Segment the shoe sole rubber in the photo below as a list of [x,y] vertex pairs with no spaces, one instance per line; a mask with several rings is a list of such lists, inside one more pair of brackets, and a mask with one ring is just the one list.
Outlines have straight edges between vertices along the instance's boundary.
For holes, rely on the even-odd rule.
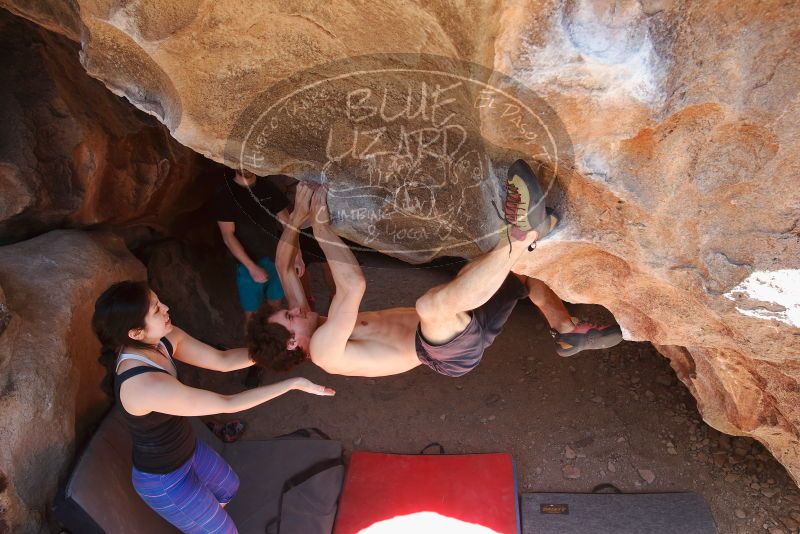
[[557,348],[556,353],[562,357],[569,357],[586,350],[597,350],[610,348],[618,344],[622,341],[622,334],[620,325],[614,325],[600,332],[600,335],[591,340],[593,347],[581,347],[576,345],[569,349],[563,349],[558,346],[558,342],[556,342]]

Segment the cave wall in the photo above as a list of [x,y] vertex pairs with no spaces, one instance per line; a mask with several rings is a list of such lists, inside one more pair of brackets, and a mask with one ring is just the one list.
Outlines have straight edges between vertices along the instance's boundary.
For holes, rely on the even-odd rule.
[[173,139],[163,125],[107,91],[103,85],[86,76],[78,60],[78,46],[73,42],[3,11],[0,16],[0,51],[5,59],[0,66],[0,112],[5,120],[0,137],[0,244],[12,243],[55,228],[112,224],[118,227],[134,224],[148,224],[162,230],[169,226],[176,215],[198,206],[208,195],[208,186],[201,181],[202,158]]
[[[282,171],[314,180],[330,168],[310,127],[322,124],[346,138],[352,128],[335,107],[313,106],[297,121],[282,121],[274,133],[277,148],[266,147],[263,160],[247,162],[229,142],[242,121],[257,121],[252,106],[277,83],[277,91],[334,74],[354,56],[371,55],[366,64],[409,64],[408,54],[424,54],[470,62],[489,70],[475,76],[519,96],[528,91],[541,98],[565,151],[544,157],[508,130],[502,113],[460,107],[467,129],[484,143],[475,164],[490,178],[501,176],[512,153],[530,155],[552,182],[550,201],[563,216],[558,232],[515,268],[543,279],[566,300],[602,304],[616,314],[627,339],[654,341],[695,395],[705,420],[722,431],[757,437],[800,481],[800,393],[800,235],[799,138],[800,8],[796,2],[716,0],[686,3],[669,0],[546,0],[398,4],[391,2],[214,2],[206,0],[106,2],[73,0],[56,7],[34,0],[0,0],[0,5],[80,43],[82,64],[88,73],[166,125],[176,139],[210,158],[262,172]],[[458,203],[458,210],[425,213],[406,208],[399,226],[386,216],[380,226],[370,217],[403,195],[419,207],[433,189],[426,176],[413,176],[422,186],[363,199],[331,197],[335,213],[356,204],[356,216],[336,218],[341,235],[417,263],[447,253],[474,255],[495,243],[491,204],[499,195],[496,183],[465,184],[456,170],[435,192]],[[363,186],[368,163],[337,160],[334,171],[340,191]]]
[[[588,1],[584,0],[415,4],[336,2],[331,4],[185,1],[112,3],[75,0],[55,10],[38,1],[2,0],[8,8],[81,43],[82,63],[90,75],[164,123],[176,139],[209,157],[266,172],[280,170],[316,179],[323,168],[315,138],[306,143],[286,121],[277,130],[288,143],[268,152],[265,161],[249,164],[227,149],[238,122],[271,84],[298,75],[299,82],[308,81],[306,68],[366,54],[386,54],[376,61],[408,62],[402,54],[431,54],[473,62],[492,71],[481,82],[509,75],[544,100],[569,147],[556,157],[540,158],[540,169],[555,171],[550,197],[564,218],[557,234],[516,267],[519,271],[545,279],[564,299],[602,304],[614,312],[629,339],[654,341],[696,395],[705,420],[723,431],[751,435],[760,440],[800,479],[798,440],[800,363],[798,275],[800,271],[798,112],[800,12],[796,3],[773,1],[740,3],[720,0],[685,5],[667,0]],[[411,261],[424,261],[441,254],[473,255],[494,244],[495,238],[471,248],[432,249],[430,245],[456,238],[472,243],[496,226],[489,204],[500,194],[492,185],[458,197],[458,174],[436,192],[467,207],[442,224],[442,212],[426,219],[415,212],[392,228],[340,217],[336,225],[344,236]],[[531,155],[530,145],[505,131],[499,114],[461,110],[472,132],[494,148],[479,154],[487,175],[503,175],[503,149]],[[338,162],[340,184],[360,186],[365,168],[361,162]],[[382,200],[340,202],[379,212]],[[337,118],[332,108],[329,114],[306,114],[306,125]],[[411,227],[432,237],[398,241]],[[425,188],[402,193],[418,200],[431,192]],[[458,236],[450,230],[456,220],[468,230]]]
[[[97,361],[100,347],[90,327],[95,298],[112,283],[127,279],[146,279],[149,273],[128,249],[157,242],[178,231],[209,249],[208,237],[218,237],[213,222],[189,224],[183,219],[207,200],[215,185],[212,177],[220,171],[171,137],[167,128],[87,76],[79,61],[79,44],[0,9],[0,113],[4,119],[0,128],[0,421],[0,532],[49,532],[55,528],[49,517],[50,505],[80,446],[110,403],[98,387],[104,370]],[[60,18],[66,12],[53,3],[53,13]],[[190,266],[183,267],[182,276],[194,275]]]
[[5,295],[3,306],[10,318],[0,336],[0,419],[3,423],[0,433],[0,475],[5,483],[0,491],[0,532],[47,532],[49,511],[60,482],[73,462],[77,446],[111,403],[98,387],[105,371],[97,361],[100,346],[91,329],[91,318],[96,298],[111,284],[125,279],[145,279],[145,267],[129,253],[122,239],[109,233],[74,230],[56,230],[16,244],[0,247],[0,284]]

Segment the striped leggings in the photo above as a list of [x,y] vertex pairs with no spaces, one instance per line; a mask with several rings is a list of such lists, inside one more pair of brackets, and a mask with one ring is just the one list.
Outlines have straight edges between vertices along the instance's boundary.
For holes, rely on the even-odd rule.
[[165,474],[156,474],[141,472],[134,467],[132,474],[133,486],[142,499],[156,512],[184,533],[195,533],[236,534],[237,530],[229,515],[220,505],[228,503],[236,494],[239,484],[238,477],[225,460],[198,438],[193,456],[183,465],[175,471]]

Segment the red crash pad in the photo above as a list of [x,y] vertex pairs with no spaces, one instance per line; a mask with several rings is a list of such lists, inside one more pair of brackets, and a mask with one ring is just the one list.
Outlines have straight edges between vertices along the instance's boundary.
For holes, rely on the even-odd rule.
[[399,532],[411,532],[418,534],[449,532],[471,534],[514,534],[519,532],[517,488],[513,460],[509,454],[435,455],[404,455],[354,452],[349,463],[334,530],[334,534],[379,534]]

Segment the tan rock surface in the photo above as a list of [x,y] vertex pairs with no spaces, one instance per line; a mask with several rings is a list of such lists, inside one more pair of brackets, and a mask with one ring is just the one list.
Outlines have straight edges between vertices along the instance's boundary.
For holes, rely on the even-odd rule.
[[[305,68],[356,55],[383,53],[427,53],[467,60],[511,76],[541,96],[560,119],[572,147],[562,154],[540,157],[546,169],[558,164],[558,179],[550,197],[564,217],[558,233],[517,268],[547,281],[564,299],[601,304],[612,310],[630,339],[656,342],[695,394],[705,418],[720,430],[755,436],[800,480],[800,393],[800,243],[799,141],[800,13],[797,2],[715,0],[686,4],[667,0],[481,2],[415,5],[388,2],[356,3],[195,1],[114,3],[76,0],[61,12],[43,7],[46,3],[1,0],[14,11],[80,40],[86,71],[165,123],[179,141],[217,160],[224,160],[227,139],[242,113],[269,85],[301,72],[296,84],[309,81]],[[325,159],[316,145],[299,145],[295,125],[284,120],[277,128],[296,150],[274,149],[254,168],[312,176]],[[524,138],[504,130],[503,116],[482,109],[478,120],[470,113],[464,120],[492,146],[480,159],[507,149],[532,154]],[[393,249],[391,229],[380,228],[379,239],[371,239],[369,224],[353,225],[336,221],[347,237],[408,259],[425,260],[431,255],[416,255],[414,238]],[[465,201],[466,228],[490,225],[488,202],[498,194],[490,189]],[[349,134],[354,125],[341,121],[321,126]],[[340,170],[342,175],[364,169],[355,163]],[[445,193],[461,187],[448,181]],[[418,224],[405,220],[400,231]],[[502,176],[502,160],[493,171]],[[419,225],[436,231],[434,223]]]
[[36,532],[45,528],[47,507],[52,503],[59,482],[71,464],[77,447],[86,437],[86,430],[95,423],[108,405],[108,401],[98,387],[104,372],[97,360],[100,348],[90,324],[96,298],[112,283],[126,279],[145,279],[145,267],[130,254],[121,240],[109,234],[59,230],[17,244],[0,247],[0,285],[5,294],[0,309],[10,313],[11,319],[0,334],[0,421],[0,476],[6,483],[0,494],[0,507],[3,511],[0,530],[11,532]]

